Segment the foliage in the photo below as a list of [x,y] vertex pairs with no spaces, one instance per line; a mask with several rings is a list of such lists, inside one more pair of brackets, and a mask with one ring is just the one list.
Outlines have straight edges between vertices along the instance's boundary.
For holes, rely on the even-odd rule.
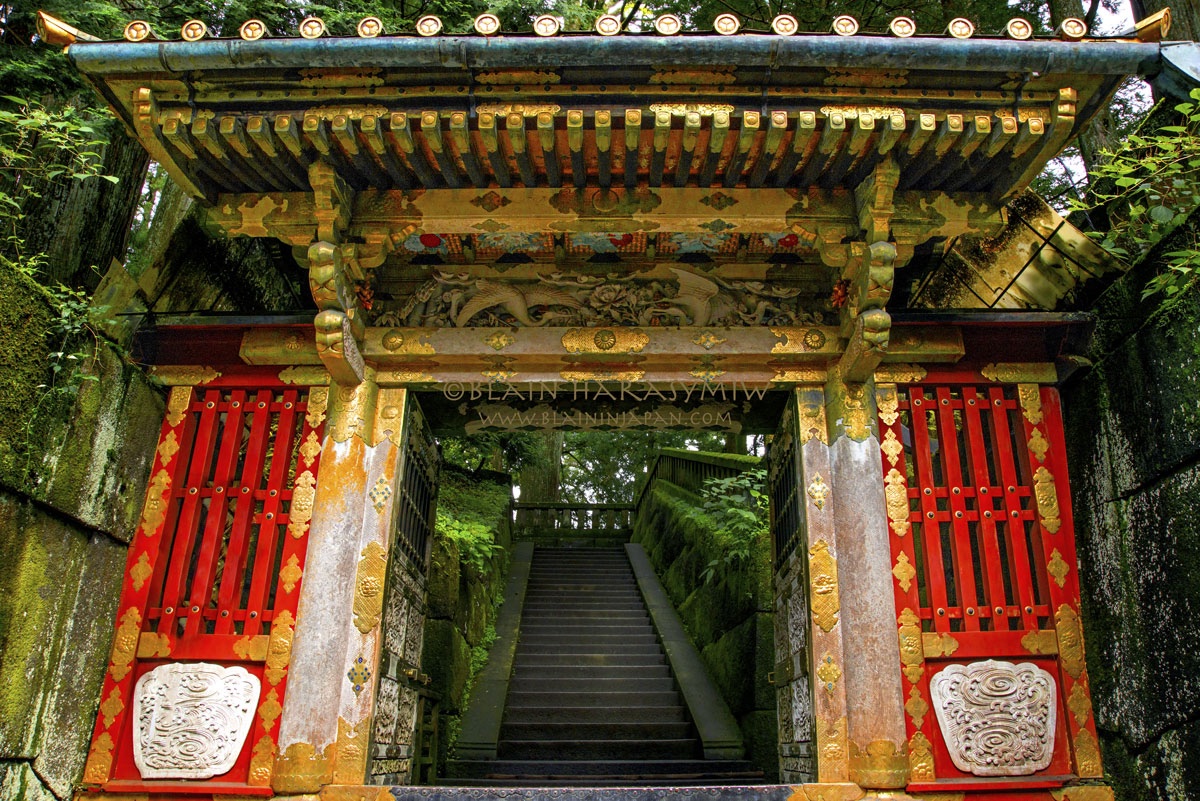
[[[1155,244],[1177,229],[1200,204],[1200,88],[1191,92],[1192,101],[1175,106],[1181,118],[1177,124],[1163,126],[1153,133],[1133,133],[1101,163],[1093,166],[1092,202],[1104,207],[1110,222],[1109,230],[1102,235],[1101,244],[1113,253],[1134,261],[1145,255]],[[1149,281],[1144,290],[1145,297],[1161,293],[1168,297],[1175,295],[1195,280],[1200,263],[1200,244],[1192,233],[1188,246],[1164,254],[1166,269]],[[1077,200],[1072,206],[1081,211],[1087,207]]]
[[529,432],[490,432],[467,437],[444,437],[439,439],[444,462],[472,472],[485,468],[513,474],[537,462],[542,452],[535,435]]
[[703,499],[703,510],[715,524],[717,535],[725,547],[724,558],[710,561],[703,574],[704,581],[710,581],[718,570],[747,561],[750,557],[756,543],[769,535],[769,500],[765,490],[766,472],[764,468],[755,468],[727,478],[709,478],[699,493]]
[[507,486],[488,480],[476,478],[467,473],[444,468],[439,486],[436,528],[437,535],[445,537],[458,545],[461,561],[481,575],[487,572],[490,560],[503,548],[497,541],[499,529],[508,513],[510,496]]
[[720,451],[723,445],[724,434],[698,431],[600,432],[568,432],[564,438],[562,485],[562,499],[570,502],[627,503],[632,500],[634,489],[659,448],[695,448]]

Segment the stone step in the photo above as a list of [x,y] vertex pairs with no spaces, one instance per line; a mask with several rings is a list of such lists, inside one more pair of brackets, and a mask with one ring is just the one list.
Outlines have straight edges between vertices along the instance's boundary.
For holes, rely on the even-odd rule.
[[644,635],[653,630],[644,625],[632,624],[620,621],[611,621],[600,619],[584,623],[575,622],[565,623],[551,621],[543,622],[531,622],[522,626],[521,641],[526,642],[535,638],[550,637],[572,637]]
[[[551,621],[568,619],[575,620],[587,620],[592,619],[637,622],[644,622],[649,626],[649,616],[644,610],[624,609],[613,610],[578,608],[566,610],[554,609],[536,610],[538,615],[542,619],[535,622],[540,624],[548,617]],[[535,610],[526,610],[530,613]]]
[[638,741],[695,739],[695,730],[691,723],[684,721],[635,721],[619,722],[611,719],[602,721],[571,722],[504,722],[501,731],[502,740],[524,741],[545,740],[553,741],[576,740],[582,741],[599,740],[634,740]]
[[602,642],[584,638],[547,643],[520,642],[516,651],[517,656],[546,656],[561,655],[565,657],[575,655],[585,656],[599,654],[649,655],[662,653],[662,647],[652,635],[646,635],[643,640],[632,642],[627,638],[611,637]]
[[685,708],[681,705],[644,706],[524,706],[510,707],[504,718],[506,724],[533,724],[564,723],[577,724],[601,723],[618,724],[656,722],[667,724],[689,723]]
[[680,695],[673,686],[668,689],[625,689],[609,686],[601,689],[598,682],[589,682],[582,688],[577,686],[563,690],[541,686],[537,689],[525,689],[511,688],[507,697],[507,708],[511,710],[531,708],[560,707],[594,707],[610,708],[674,706],[681,703]]
[[646,607],[640,598],[616,597],[593,598],[577,596],[569,599],[526,598],[524,609],[526,614],[553,616],[564,612],[575,611],[625,611],[643,613]]
[[661,648],[641,653],[624,651],[559,654],[534,654],[524,653],[518,648],[514,663],[517,670],[536,670],[540,668],[565,667],[596,668],[665,666],[667,662]]
[[457,762],[457,775],[462,778],[513,779],[523,777],[543,782],[557,778],[571,779],[585,776],[612,777],[624,776],[632,779],[638,777],[658,779],[669,777],[698,779],[723,775],[731,779],[738,778],[751,779],[762,776],[743,760],[706,760],[696,759],[674,760],[515,760],[500,759],[496,760],[462,760]]
[[554,759],[559,760],[671,760],[695,758],[699,756],[700,746],[696,738],[673,740],[600,739],[583,741],[575,740],[501,740],[498,746],[498,759],[527,760]]
[[569,666],[541,667],[532,671],[523,671],[518,668],[510,682],[510,689],[519,691],[541,689],[548,691],[582,692],[589,689],[598,692],[640,691],[664,691],[676,688],[667,665],[652,665],[648,666],[614,667],[605,666],[573,667]]

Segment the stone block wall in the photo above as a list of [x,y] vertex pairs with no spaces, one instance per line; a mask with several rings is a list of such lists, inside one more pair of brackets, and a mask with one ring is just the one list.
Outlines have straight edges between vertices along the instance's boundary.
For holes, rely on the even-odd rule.
[[136,527],[163,409],[162,392],[150,385],[141,371],[101,340],[96,344],[95,357],[80,361],[87,380],[52,374],[50,354],[64,348],[53,332],[57,311],[42,287],[0,263],[0,483],[0,799],[37,801],[68,798],[82,773],[111,642],[128,541]]
[[1141,287],[1159,265],[1157,254],[1188,247],[1200,228],[1200,215],[1194,215],[1189,224],[1136,269],[1106,291],[1094,306],[1098,319],[1088,354],[1094,365],[1064,383],[1063,393],[1082,588],[1088,669],[1106,776],[1113,782],[1119,801],[1178,800],[1200,798],[1200,591],[1200,288],[1194,285],[1174,298],[1141,300]]
[[719,568],[708,582],[701,576],[711,561],[724,559],[725,552],[716,537],[711,521],[700,512],[700,497],[665,481],[658,481],[644,495],[635,520],[632,541],[642,545],[712,677],[742,729],[747,756],[772,782],[779,775],[775,693],[767,679],[774,666],[773,597],[770,581],[769,544],[764,540],[746,563],[736,568]]

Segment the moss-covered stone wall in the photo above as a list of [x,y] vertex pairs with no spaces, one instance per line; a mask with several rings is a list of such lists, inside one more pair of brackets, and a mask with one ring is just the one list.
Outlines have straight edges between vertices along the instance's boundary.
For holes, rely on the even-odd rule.
[[[1119,801],[1200,799],[1200,582],[1200,288],[1194,286],[1170,300],[1141,301],[1141,288],[1158,265],[1155,253],[1145,263],[1108,289],[1094,306],[1099,320],[1090,344],[1091,369],[1075,374],[1063,387],[1090,682],[1106,775],[1114,784]],[[1189,227],[1157,250],[1157,254],[1188,246],[1186,238],[1200,231],[1200,217],[1194,216]]]
[[61,341],[49,335],[58,314],[54,301],[36,282],[0,263],[0,800],[68,798],[81,773],[96,713],[125,562],[126,544],[135,529],[162,411],[162,394],[150,385],[140,371],[102,341],[93,341],[89,357],[78,361],[82,373],[71,380],[50,370],[51,353],[62,349]]
[[748,757],[772,782],[778,775],[778,741],[774,692],[767,679],[774,660],[769,544],[763,540],[745,562],[716,570],[709,581],[702,576],[712,561],[723,562],[726,553],[710,519],[700,511],[702,500],[695,494],[660,479],[646,492],[638,508],[632,540],[642,545],[710,673],[742,729]]
[[438,528],[433,539],[422,662],[422,671],[431,677],[431,688],[441,695],[438,775],[443,775],[459,732],[462,715],[469,702],[471,684],[486,660],[487,652],[495,638],[494,624],[503,593],[512,538],[509,503],[513,493],[509,476],[488,471],[468,473],[446,465],[439,481]]

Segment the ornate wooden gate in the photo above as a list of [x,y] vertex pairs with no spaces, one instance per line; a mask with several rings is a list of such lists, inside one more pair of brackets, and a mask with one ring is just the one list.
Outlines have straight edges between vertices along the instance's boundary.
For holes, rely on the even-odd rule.
[[[281,711],[324,428],[327,389],[287,386],[273,373],[216,378],[201,386],[176,386],[171,391],[155,455],[141,523],[131,543],[112,653],[83,781],[114,791],[171,792],[186,777],[189,791],[269,794],[278,720]],[[240,712],[253,717],[243,744],[224,742],[204,731],[203,721],[188,719],[187,697],[155,698],[155,668],[201,663],[246,671],[230,673],[247,689]],[[189,755],[208,757],[224,748],[229,767],[206,779],[188,766]],[[159,759],[137,745],[139,731],[154,730],[154,736],[175,738],[172,757]],[[171,722],[144,710],[168,702],[177,704]],[[149,696],[141,714],[134,710],[135,687],[145,678],[142,693]],[[199,685],[203,680],[195,667],[179,681]]]
[[905,682],[912,789],[982,789],[982,779],[995,791],[1054,787],[1073,777],[1101,777],[1100,764],[1083,653],[1073,526],[1058,394],[1053,388],[1033,384],[979,385],[974,372],[963,383],[944,375],[935,383],[877,386],[879,426],[892,554],[901,666]]

